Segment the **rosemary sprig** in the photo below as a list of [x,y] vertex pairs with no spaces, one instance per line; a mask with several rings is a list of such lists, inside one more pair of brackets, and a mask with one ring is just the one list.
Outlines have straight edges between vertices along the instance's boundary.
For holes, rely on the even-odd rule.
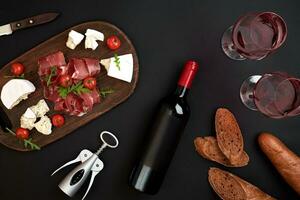
[[113,89],[107,88],[106,89],[102,89],[100,92],[100,95],[104,98],[109,94],[111,94],[115,92]]
[[[28,144],[32,150],[40,150],[41,148],[39,146],[32,142],[32,138],[28,138],[30,139],[23,139],[25,149],[26,148],[28,148]],[[6,130],[13,135],[16,136],[15,132],[14,132],[10,129],[6,127]]]
[[59,95],[63,98],[66,98],[68,94],[73,92],[74,94],[79,95],[83,93],[87,93],[91,91],[87,88],[86,89],[82,83],[82,81],[79,81],[78,83],[66,88],[65,87],[61,87],[61,85],[58,89],[58,91]]
[[32,142],[32,138],[28,138],[30,139],[24,139],[24,144],[25,148],[28,148],[28,144],[32,150],[40,150],[41,148],[37,145]]
[[56,76],[57,70],[58,69],[54,66],[53,65],[50,69],[50,73],[47,77],[46,75],[46,81],[48,87],[51,83],[51,80],[53,76]]
[[117,54],[114,54],[114,61],[116,65],[116,66],[120,72],[121,69],[120,64],[120,59]]
[[14,78],[21,79],[25,79],[25,74],[24,73],[18,76],[4,76],[4,78]]

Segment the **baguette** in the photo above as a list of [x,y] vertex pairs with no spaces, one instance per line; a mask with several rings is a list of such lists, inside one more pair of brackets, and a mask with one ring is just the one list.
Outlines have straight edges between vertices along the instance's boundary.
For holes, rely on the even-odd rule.
[[210,168],[208,174],[208,179],[211,186],[221,199],[226,200],[274,200],[274,198],[265,193],[255,186],[240,178],[226,171],[216,168]]
[[215,118],[215,122],[216,136],[218,144],[220,148],[223,153],[228,159],[232,165],[236,165],[240,160],[241,155],[242,156],[243,152],[243,148],[244,146],[242,134],[239,126],[233,114],[227,109],[223,108],[219,108],[216,113]]
[[283,143],[276,137],[271,134],[267,133],[261,133],[258,138],[258,142],[261,149],[266,155],[277,170],[280,174],[291,187],[300,195],[300,158],[293,152]]
[[244,151],[240,157],[239,161],[234,165],[230,163],[230,162],[222,152],[218,146],[216,138],[212,136],[208,136],[206,137],[198,137],[194,140],[194,144],[197,152],[203,157],[209,160],[214,161],[225,166],[230,167],[242,167],[247,165],[249,161],[249,157],[245,151]]

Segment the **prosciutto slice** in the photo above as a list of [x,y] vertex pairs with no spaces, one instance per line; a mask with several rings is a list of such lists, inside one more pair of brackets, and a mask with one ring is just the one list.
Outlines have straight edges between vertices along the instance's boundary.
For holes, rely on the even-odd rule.
[[80,96],[83,100],[83,107],[85,112],[91,111],[93,107],[94,104],[99,103],[100,103],[100,95],[97,89],[95,89],[90,92],[86,93],[82,93]]
[[60,51],[57,52],[52,54],[51,54],[47,56],[43,57],[38,60],[39,67],[38,74],[41,76],[50,74],[50,68],[55,66],[56,67],[62,66],[66,65],[65,58],[62,52]]
[[49,86],[44,86],[44,97],[49,100],[55,103],[61,100],[62,99],[59,95],[58,90],[58,86],[56,85],[51,85]]
[[87,77],[89,76],[89,72],[88,71],[85,63],[83,59],[81,59],[73,58],[72,60],[71,58],[71,63],[69,67],[74,69],[74,71],[72,75],[71,75],[73,79],[82,80]]
[[82,103],[83,101],[80,97],[72,93],[71,93],[66,97],[65,104],[66,106],[69,111],[69,114],[72,115],[77,115],[77,116],[82,114],[84,112]]
[[95,59],[87,58],[83,58],[83,59],[85,62],[89,76],[93,76],[100,73],[100,65],[99,60]]

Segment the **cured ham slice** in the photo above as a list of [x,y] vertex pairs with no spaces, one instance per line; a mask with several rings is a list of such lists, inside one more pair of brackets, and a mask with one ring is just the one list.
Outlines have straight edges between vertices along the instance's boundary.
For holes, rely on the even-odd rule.
[[57,67],[66,65],[65,58],[62,52],[60,51],[57,52],[52,54],[51,54],[47,56],[43,57],[38,60],[39,68],[38,72],[40,76],[49,74],[50,72],[50,68],[54,66]]
[[100,65],[99,60],[95,59],[87,58],[83,58],[83,59],[85,62],[89,75],[89,76],[93,76],[100,73]]
[[74,68],[74,72],[71,76],[73,79],[82,80],[90,75],[89,74],[89,73],[87,69],[86,64],[83,59],[81,59],[73,58],[71,63],[73,63],[68,67]]
[[83,107],[85,112],[91,111],[94,104],[99,103],[100,103],[100,95],[97,89],[95,89],[90,92],[86,93],[82,93],[80,96],[83,100]]
[[77,115],[77,116],[84,112],[82,103],[83,101],[80,97],[72,93],[70,93],[66,98],[65,103],[70,115]]
[[48,86],[44,86],[44,97],[49,100],[55,103],[56,102],[60,101],[62,99],[59,95],[58,90],[58,86],[56,85],[52,85]]

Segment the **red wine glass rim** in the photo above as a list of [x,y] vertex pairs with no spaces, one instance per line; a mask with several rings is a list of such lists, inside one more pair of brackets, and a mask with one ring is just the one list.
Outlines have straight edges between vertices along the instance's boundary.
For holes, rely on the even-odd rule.
[[[262,50],[270,51],[270,52],[275,50],[279,48],[285,41],[287,37],[287,26],[284,20],[281,16],[274,12],[268,11],[264,11],[266,12],[250,12],[242,16],[240,16],[233,26],[232,34],[232,38],[234,38],[234,34],[235,36],[237,33],[237,29],[240,24],[243,20],[244,18],[250,15],[254,15],[255,16],[253,20],[257,18],[262,15],[266,14],[270,14],[274,15],[279,18],[284,26],[285,32],[284,36],[281,41],[280,45],[277,45],[277,46],[273,48],[269,48],[261,49]],[[239,44],[234,42],[234,39],[233,42],[236,47],[236,49],[242,50],[242,51],[246,49]]]
[[[277,71],[279,72],[274,72],[266,73],[262,75],[261,76],[261,77],[257,82],[254,87],[253,94],[253,99],[254,103],[258,109],[258,106],[256,104],[257,97],[256,96],[256,91],[257,87],[261,81],[265,78],[269,76],[276,75],[280,76],[284,76],[283,79],[285,79],[281,82],[289,80],[295,80],[300,82],[300,79],[298,78],[292,77],[287,74],[288,73]],[[284,118],[286,116],[288,116],[288,113],[282,113],[282,116],[271,116],[271,115],[268,117],[275,118],[279,118],[277,119]],[[299,108],[299,107],[296,108],[292,110],[295,110]]]

